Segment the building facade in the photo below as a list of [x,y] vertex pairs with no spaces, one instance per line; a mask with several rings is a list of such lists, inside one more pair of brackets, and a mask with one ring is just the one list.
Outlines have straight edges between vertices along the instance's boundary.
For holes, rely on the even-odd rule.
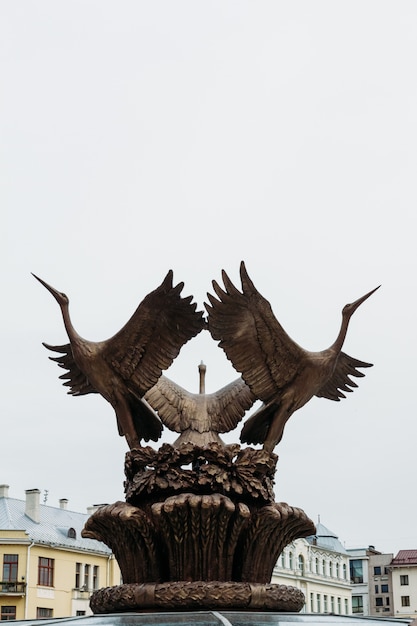
[[101,587],[120,584],[120,570],[110,549],[101,542],[82,538],[81,533],[85,523],[94,508],[87,515],[67,510],[67,500],[61,499],[59,508],[40,504],[40,493],[38,489],[26,490],[26,500],[19,500],[8,497],[8,485],[0,485],[0,565],[1,569],[0,592],[0,620],[62,617],[91,614],[89,599],[93,591]]
[[306,602],[302,612],[309,613],[330,613],[342,615],[351,615],[351,587],[349,573],[349,556],[335,534],[320,523],[316,525],[316,535],[303,539],[297,539],[285,548],[278,560],[272,576],[272,583],[289,585],[299,588],[304,594]]
[[417,616],[417,550],[400,550],[388,566],[392,577],[394,616],[398,618],[411,618],[415,619]]

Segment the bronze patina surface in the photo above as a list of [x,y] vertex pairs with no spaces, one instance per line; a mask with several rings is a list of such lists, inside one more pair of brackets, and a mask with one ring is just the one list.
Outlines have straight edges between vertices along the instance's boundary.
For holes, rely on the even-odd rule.
[[[357,384],[349,376],[363,376],[359,369],[371,366],[341,352],[351,315],[375,290],[343,308],[339,336],[329,349],[316,353],[305,351],[287,336],[266,301],[253,284],[241,262],[242,293],[237,289],[223,271],[224,290],[213,280],[216,297],[209,294],[208,322],[189,297],[181,298],[183,283],[173,287],[171,270],[159,287],[145,298],[127,324],[110,340],[97,343],[85,341],[75,332],[69,317],[67,297],[38,278],[60,304],[69,343],[62,346],[45,346],[61,355],[53,359],[67,371],[62,377],[73,395],[98,392],[114,407],[120,434],[125,436],[130,448],[125,460],[125,501],[101,507],[88,519],[82,535],[105,542],[116,556],[124,584],[96,591],[91,598],[91,609],[96,613],[139,611],[225,609],[281,611],[300,611],[305,599],[299,588],[270,584],[273,568],[283,548],[295,539],[315,534],[314,524],[301,509],[274,501],[274,479],[278,457],[273,451],[281,439],[286,420],[315,395],[338,401]],[[201,363],[199,394],[189,392],[162,374],[178,355],[182,345],[206,327],[242,376],[214,393],[205,394],[205,366]],[[263,443],[262,449],[224,443],[219,435],[235,428],[257,399],[264,403],[243,425],[241,443]],[[164,443],[157,450],[140,444],[141,440],[158,439],[164,426],[180,434],[173,445]]]

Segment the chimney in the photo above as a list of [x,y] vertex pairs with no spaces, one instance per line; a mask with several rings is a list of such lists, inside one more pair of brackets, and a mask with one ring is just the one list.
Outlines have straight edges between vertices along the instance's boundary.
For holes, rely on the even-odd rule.
[[40,522],[40,489],[31,489],[25,491],[26,495],[26,499],[25,514],[29,518],[36,523]]
[[3,497],[7,498],[8,496],[9,485],[3,484],[1,485],[0,486],[0,498]]
[[63,498],[59,500],[59,505],[61,510],[62,509],[66,510],[67,508],[68,503],[68,499],[64,498]]
[[92,515],[100,508],[108,505],[106,504],[94,504],[91,506],[87,507],[87,514],[91,516]]

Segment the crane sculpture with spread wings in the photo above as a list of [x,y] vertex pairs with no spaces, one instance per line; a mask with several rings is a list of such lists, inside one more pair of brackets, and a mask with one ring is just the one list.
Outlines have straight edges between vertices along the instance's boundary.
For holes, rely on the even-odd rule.
[[241,377],[214,393],[206,394],[204,382],[206,367],[202,362],[199,367],[200,375],[200,388],[198,394],[191,393],[165,376],[161,376],[156,385],[149,390],[145,396],[146,400],[158,414],[163,423],[172,431],[181,433],[173,445],[178,448],[182,443],[191,443],[197,446],[204,446],[214,442],[224,445],[218,434],[228,432],[235,428],[242,418],[247,410],[251,408],[256,398]]
[[276,318],[269,303],[257,290],[248,275],[243,261],[240,268],[242,291],[237,289],[223,270],[224,290],[213,280],[213,287],[217,298],[208,293],[210,304],[206,304],[208,315],[208,326],[212,337],[216,340],[257,399],[262,400],[263,404],[246,422],[241,432],[241,441],[254,444],[263,442],[265,450],[272,452],[282,437],[285,424],[291,415],[315,396],[337,401],[358,386],[349,376],[360,377],[365,375],[357,368],[366,368],[372,365],[351,357],[341,351],[351,317],[357,309],[378,287],[352,303],[345,306],[342,311],[342,324],[335,342],[327,349],[320,352],[312,352],[305,350],[289,337]]
[[115,409],[119,434],[125,437],[130,448],[139,446],[141,439],[157,441],[161,434],[163,426],[156,414],[143,399],[144,395],[159,379],[163,370],[169,367],[185,343],[200,332],[205,325],[202,312],[197,312],[191,296],[181,297],[184,282],[173,287],[173,273],[170,269],[161,285],[145,297],[130,319],[118,333],[106,341],[94,342],[83,339],[73,327],[69,314],[69,298],[34,275],[37,280],[51,293],[60,306],[69,343],[58,346],[44,344],[47,349],[60,353],[60,357],[49,357],[68,371],[59,378],[65,379],[64,385],[70,388],[68,393],[77,396],[92,393],[100,393]]

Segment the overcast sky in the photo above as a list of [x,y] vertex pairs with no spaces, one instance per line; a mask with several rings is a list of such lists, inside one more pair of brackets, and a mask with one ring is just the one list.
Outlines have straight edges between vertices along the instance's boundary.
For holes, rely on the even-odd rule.
[[[359,382],[359,388],[340,403],[316,398],[292,416],[277,451],[276,499],[300,507],[334,531],[348,548],[373,544],[384,553],[417,547],[415,360],[416,348],[416,288],[417,4],[413,1],[216,1],[4,0],[0,1],[1,104],[0,168],[3,223],[0,248],[2,277],[1,338],[2,363],[0,483],[10,484],[10,496],[23,499],[25,489],[39,488],[49,504],[58,506],[59,498],[68,498],[70,509],[84,511],[88,505],[123,499],[125,439],[119,438],[112,406],[99,396],[69,397],[58,379],[60,371],[40,342],[59,344],[68,342],[57,303],[29,273],[33,272],[68,295],[74,327],[88,340],[105,340],[121,328],[147,293],[159,285],[169,268],[202,309],[213,279],[221,280],[221,268],[239,285],[239,263],[244,258],[250,276],[290,336],[306,349],[321,350],[331,345],[340,328],[342,307],[378,285],[383,285],[353,316],[344,349],[350,355],[375,364]],[[238,376],[209,334],[204,332],[185,346],[167,375],[191,391],[198,391],[198,362],[207,363],[206,391],[213,392]],[[227,440],[238,442],[240,427]],[[164,441],[174,440],[165,430]]]

